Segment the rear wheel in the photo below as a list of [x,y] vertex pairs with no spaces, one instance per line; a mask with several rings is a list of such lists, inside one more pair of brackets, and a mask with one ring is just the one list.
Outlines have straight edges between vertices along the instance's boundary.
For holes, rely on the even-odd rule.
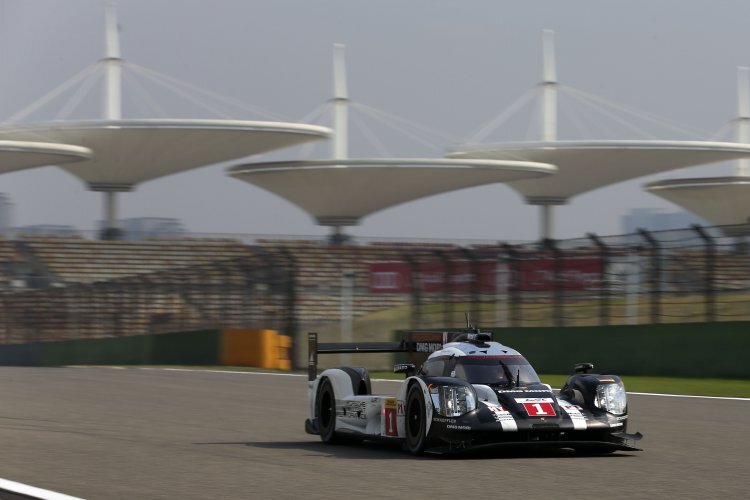
[[336,407],[334,391],[331,382],[326,378],[321,384],[318,392],[318,396],[316,400],[316,416],[319,428],[321,440],[325,443],[334,444],[340,441],[335,431],[336,417]]
[[406,439],[405,443],[408,451],[416,455],[420,454],[424,451],[426,444],[426,414],[424,397],[421,388],[420,384],[413,384],[410,388],[407,395],[406,410]]

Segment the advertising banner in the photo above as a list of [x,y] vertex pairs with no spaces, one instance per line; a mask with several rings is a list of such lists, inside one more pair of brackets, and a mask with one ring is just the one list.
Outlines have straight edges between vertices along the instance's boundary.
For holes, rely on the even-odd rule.
[[412,276],[413,269],[407,263],[399,262],[390,262],[374,263],[370,265],[370,293],[412,293],[412,279],[422,292],[435,293],[447,291],[465,293],[471,292],[476,282],[480,293],[492,293],[507,287],[508,278],[506,265],[495,261],[481,261],[474,263],[466,261],[451,262],[447,267],[442,261],[423,262],[415,266],[418,276]]
[[[515,272],[511,272],[506,264],[498,261],[479,261],[474,263],[467,261],[452,262],[447,265],[441,261],[431,261],[417,264],[414,269],[406,262],[384,262],[370,264],[369,293],[389,293],[402,294],[411,293],[413,286],[418,286],[420,291],[427,293],[453,292],[462,293],[470,293],[475,289],[481,293],[492,293],[503,292],[508,290],[549,292],[555,290],[555,261],[551,259],[530,259],[517,261]],[[603,268],[601,259],[593,257],[563,259],[560,263],[561,269],[562,289],[568,291],[584,291],[601,289],[602,284]]]

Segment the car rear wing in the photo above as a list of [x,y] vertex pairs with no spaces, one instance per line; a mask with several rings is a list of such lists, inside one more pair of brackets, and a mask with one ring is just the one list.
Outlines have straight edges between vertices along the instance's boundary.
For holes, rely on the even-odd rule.
[[312,332],[308,333],[308,380],[313,381],[317,378],[318,354],[354,354],[377,353],[396,353],[401,352],[410,354],[410,359],[415,365],[424,361],[430,353],[440,350],[446,343],[459,340],[459,337],[470,338],[477,335],[487,335],[486,339],[491,339],[491,334],[487,333],[460,331],[413,330],[404,332],[401,342],[365,342],[345,343],[341,342],[327,343],[318,343],[318,333]]

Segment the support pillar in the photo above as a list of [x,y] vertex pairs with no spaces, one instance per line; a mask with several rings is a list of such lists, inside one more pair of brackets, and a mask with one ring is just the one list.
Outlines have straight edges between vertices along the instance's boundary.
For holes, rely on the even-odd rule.
[[102,240],[116,240],[121,238],[122,232],[118,226],[117,217],[117,192],[113,191],[106,191],[103,193],[104,197],[105,226],[102,228],[100,236]]
[[549,204],[541,204],[540,207],[540,221],[541,239],[551,239],[553,236],[553,206]]

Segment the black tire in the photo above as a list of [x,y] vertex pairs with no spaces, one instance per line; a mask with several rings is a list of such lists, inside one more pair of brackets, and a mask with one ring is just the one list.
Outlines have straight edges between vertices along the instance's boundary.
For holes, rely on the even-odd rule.
[[335,444],[341,442],[335,431],[336,417],[335,395],[332,385],[327,378],[321,382],[316,399],[316,416],[319,428],[321,441],[328,444]]
[[422,454],[427,444],[426,431],[426,414],[424,398],[420,384],[415,383],[410,388],[407,394],[405,431],[406,435],[405,445],[407,450],[413,454],[417,455]]

